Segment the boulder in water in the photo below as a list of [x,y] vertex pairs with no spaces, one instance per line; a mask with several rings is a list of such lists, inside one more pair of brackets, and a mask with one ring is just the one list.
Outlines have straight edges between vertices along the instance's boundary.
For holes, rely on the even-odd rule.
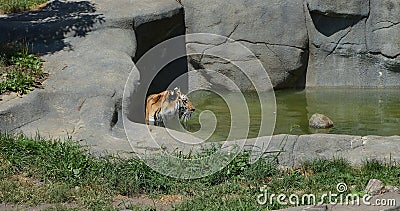
[[313,114],[309,120],[309,126],[313,128],[323,129],[325,128],[329,128],[333,127],[333,121],[327,116],[323,114],[322,114],[317,113]]

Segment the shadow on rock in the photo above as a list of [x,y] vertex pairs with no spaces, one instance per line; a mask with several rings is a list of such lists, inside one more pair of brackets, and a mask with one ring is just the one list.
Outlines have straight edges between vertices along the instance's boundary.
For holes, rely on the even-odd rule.
[[63,40],[63,38],[70,37],[83,37],[94,28],[97,24],[101,24],[105,22],[104,18],[102,14],[98,14],[93,3],[87,1],[71,2],[55,0],[55,1],[50,2],[43,8],[39,10],[13,14],[10,14],[6,16],[0,17],[0,42],[7,42],[22,41],[26,43],[31,43],[32,51],[43,54],[56,52],[65,48],[71,49],[71,45]]

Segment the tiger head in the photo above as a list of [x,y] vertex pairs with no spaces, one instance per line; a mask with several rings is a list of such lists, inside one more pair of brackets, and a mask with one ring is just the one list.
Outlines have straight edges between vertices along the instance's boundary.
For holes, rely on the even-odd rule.
[[190,100],[187,95],[183,94],[180,94],[180,101],[181,105],[179,109],[179,115],[182,121],[186,122],[191,116],[194,111],[195,111],[195,107]]
[[181,100],[180,98],[181,94],[180,89],[176,87],[174,90],[167,90],[162,100],[161,107],[161,115],[165,116],[169,116],[172,117],[179,114],[180,109],[181,105]]

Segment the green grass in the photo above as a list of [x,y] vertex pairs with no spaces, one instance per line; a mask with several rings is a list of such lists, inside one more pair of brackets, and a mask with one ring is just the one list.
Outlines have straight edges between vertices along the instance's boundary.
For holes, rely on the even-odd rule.
[[28,46],[25,44],[18,44],[15,43],[11,44],[0,45],[0,94],[7,92],[15,92],[21,95],[29,92],[35,87],[40,87],[42,82],[45,77],[43,70],[42,60],[34,54],[29,53]]
[[28,10],[35,9],[40,5],[48,1],[49,0],[0,0],[0,10],[4,12],[5,13],[14,13]]
[[90,155],[87,149],[76,142],[69,140],[63,142],[45,140],[39,137],[32,139],[21,136],[0,134],[0,196],[0,203],[33,206],[40,204],[50,204],[55,206],[46,209],[51,210],[71,210],[84,208],[92,210],[111,210],[129,208],[135,210],[150,210],[154,209],[152,204],[142,207],[129,203],[115,203],[117,196],[132,197],[145,195],[157,201],[164,196],[179,196],[182,200],[172,209],[179,210],[245,210],[276,209],[285,207],[275,202],[273,204],[259,205],[256,200],[261,188],[277,194],[306,193],[312,193],[320,195],[329,191],[335,192],[337,183],[342,182],[347,184],[349,188],[348,193],[362,193],[369,179],[374,178],[382,180],[386,185],[400,186],[400,167],[393,163],[368,162],[360,167],[351,166],[346,160],[338,159],[332,161],[324,160],[318,160],[304,163],[299,169],[279,170],[276,163],[272,163],[266,159],[262,159],[251,165],[247,163],[248,153],[242,153],[230,164],[220,172],[200,179],[186,180],[174,179],[157,173],[144,164],[141,160],[133,158],[124,159],[113,156],[98,157]]

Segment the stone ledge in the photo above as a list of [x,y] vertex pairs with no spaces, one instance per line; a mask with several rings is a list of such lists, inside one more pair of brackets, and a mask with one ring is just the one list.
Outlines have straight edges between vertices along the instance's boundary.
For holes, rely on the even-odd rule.
[[[275,152],[280,150],[282,146],[281,144],[285,136],[287,136],[286,144],[283,148],[283,152],[280,152],[278,159],[280,165],[295,167],[306,161],[318,159],[324,159],[343,158],[347,160],[352,164],[359,165],[368,160],[378,160],[386,162],[400,161],[400,136],[392,136],[388,137],[380,136],[357,136],[347,135],[325,134],[312,134],[310,135],[276,135],[272,136],[267,152]],[[247,148],[245,149],[250,150],[255,143],[257,139],[250,139],[246,141]],[[264,144],[268,142],[271,137],[260,137],[259,140]],[[267,155],[277,155],[277,153],[267,153]],[[256,144],[260,146],[261,144]]]

